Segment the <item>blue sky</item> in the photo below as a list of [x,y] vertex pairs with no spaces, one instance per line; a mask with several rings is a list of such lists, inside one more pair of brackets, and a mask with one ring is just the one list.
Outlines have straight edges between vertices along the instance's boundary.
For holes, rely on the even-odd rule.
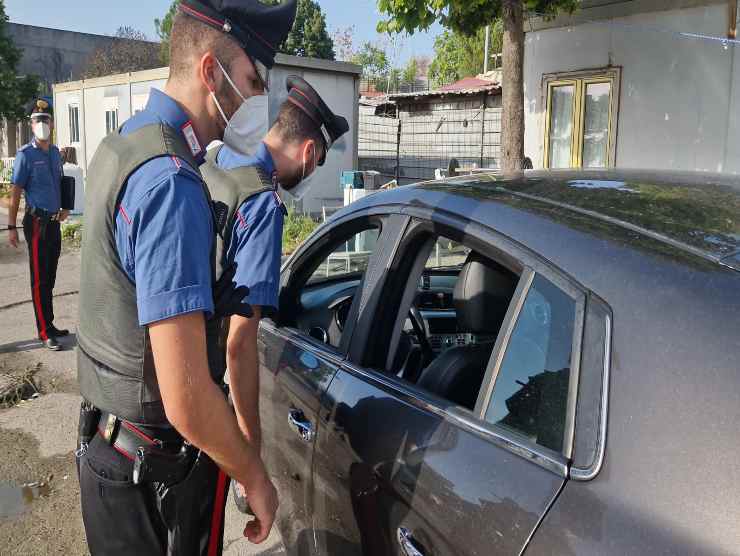
[[[6,11],[13,22],[98,34],[113,34],[119,26],[130,25],[144,32],[152,39],[156,38],[153,21],[157,17],[162,17],[169,7],[170,0],[71,0],[34,2],[29,0],[5,0]],[[374,30],[381,17],[377,9],[375,0],[318,0],[326,16],[330,33],[351,26],[355,26],[355,47],[368,40],[373,41],[385,39]],[[434,37],[441,32],[441,27],[436,25],[427,32],[399,38],[398,66],[403,64],[409,57],[425,55],[432,56]],[[393,49],[388,49],[390,55]]]

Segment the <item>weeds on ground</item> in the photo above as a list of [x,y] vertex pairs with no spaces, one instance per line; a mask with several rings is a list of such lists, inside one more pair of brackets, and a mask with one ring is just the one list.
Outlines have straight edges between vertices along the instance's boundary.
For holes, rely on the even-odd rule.
[[61,224],[61,233],[63,242],[73,247],[79,247],[81,244],[81,240],[83,224],[81,220],[75,220],[73,221],[66,221]]
[[291,254],[317,227],[318,223],[308,216],[294,211],[290,209],[284,221],[282,249],[284,255]]
[[5,408],[14,406],[22,401],[36,396],[40,393],[39,389],[34,380],[34,377],[41,367],[41,362],[35,365],[21,370],[12,370],[8,369],[4,366],[0,366],[0,408]]

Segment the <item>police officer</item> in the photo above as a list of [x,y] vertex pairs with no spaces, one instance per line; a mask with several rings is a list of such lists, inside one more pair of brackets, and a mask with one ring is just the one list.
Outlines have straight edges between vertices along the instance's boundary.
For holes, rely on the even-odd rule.
[[225,145],[211,150],[202,169],[203,176],[215,201],[225,210],[224,229],[219,239],[219,271],[226,269],[235,284],[249,289],[247,300],[253,311],[253,316],[234,315],[230,318],[226,354],[231,393],[239,424],[245,436],[257,446],[262,445],[258,404],[259,394],[259,372],[257,350],[257,331],[260,317],[274,313],[277,307],[283,221],[286,211],[278,192],[279,185],[297,200],[308,190],[308,179],[318,166],[323,165],[331,145],[349,129],[346,119],[333,113],[309,83],[297,76],[289,76],[286,82],[288,97],[280,108],[276,121],[252,155],[240,152],[248,142],[244,140],[233,146]]
[[61,191],[62,165],[60,151],[51,142],[53,126],[52,108],[46,100],[38,99],[33,104],[30,115],[33,139],[18,150],[13,167],[11,204],[9,211],[9,243],[14,247],[18,247],[18,236],[16,222],[21,193],[25,194],[26,205],[23,226],[29,253],[32,298],[39,338],[49,350],[58,351],[63,349],[56,338],[69,334],[67,330],[57,329],[54,325],[53,293],[61,247],[60,222],[67,218],[68,211],[61,210]]
[[252,314],[240,295],[214,298],[215,254],[215,224],[209,195],[199,172],[208,142],[222,138],[232,142],[235,119],[265,118],[263,96],[278,44],[285,38],[295,19],[295,0],[271,7],[254,0],[183,0],[173,23],[170,42],[170,75],[163,93],[152,89],[147,107],[102,141],[89,168],[82,252],[78,339],[78,377],[84,401],[81,411],[78,458],[82,513],[91,554],[219,554],[222,549],[223,517],[228,475],[245,485],[256,518],[245,525],[245,536],[256,544],[269,535],[277,505],[276,492],[254,445],[245,438],[220,386],[222,370],[210,364],[215,338],[206,328],[220,314]]

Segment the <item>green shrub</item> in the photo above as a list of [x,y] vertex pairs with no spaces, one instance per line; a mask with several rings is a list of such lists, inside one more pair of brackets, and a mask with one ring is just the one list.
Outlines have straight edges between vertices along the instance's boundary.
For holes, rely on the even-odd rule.
[[67,220],[61,224],[61,230],[62,240],[66,243],[75,247],[79,247],[81,243],[81,239],[83,224],[81,220],[72,220],[74,221]]
[[282,248],[285,255],[292,253],[317,227],[318,223],[308,216],[289,210],[284,222]]

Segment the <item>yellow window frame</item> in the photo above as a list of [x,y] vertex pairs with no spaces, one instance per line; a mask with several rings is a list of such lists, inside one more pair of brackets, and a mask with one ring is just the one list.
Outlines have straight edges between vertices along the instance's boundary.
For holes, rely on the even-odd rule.
[[565,86],[570,86],[574,87],[572,114],[572,127],[570,168],[582,168],[583,162],[583,152],[585,113],[585,96],[588,84],[609,83],[609,103],[608,138],[606,146],[606,167],[614,166],[614,150],[616,114],[618,109],[615,93],[619,80],[619,73],[609,72],[602,74],[597,74],[549,79],[547,80],[544,147],[544,167],[549,169],[551,165],[550,154],[550,130],[552,114],[552,93],[555,88]]

